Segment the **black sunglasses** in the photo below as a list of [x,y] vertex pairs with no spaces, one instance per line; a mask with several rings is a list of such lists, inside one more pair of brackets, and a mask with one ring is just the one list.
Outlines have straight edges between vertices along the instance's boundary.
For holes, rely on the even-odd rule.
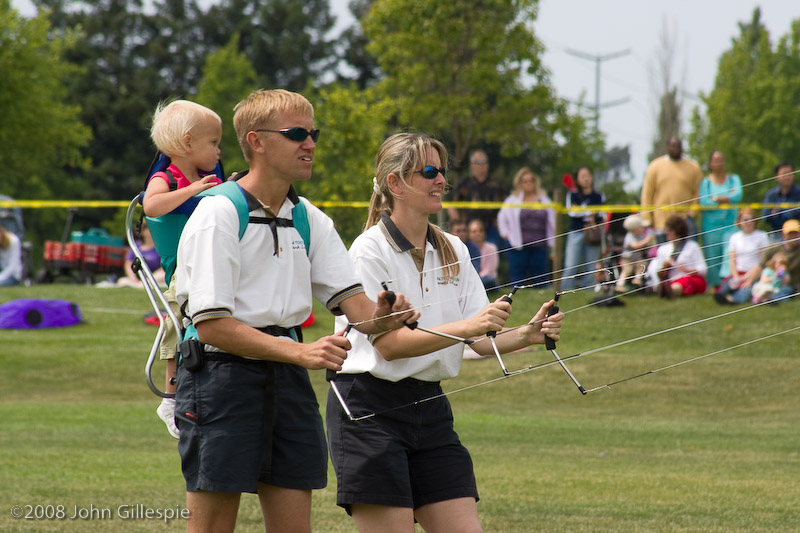
[[444,167],[438,168],[434,166],[426,166],[421,170],[415,171],[415,173],[420,173],[424,178],[429,179],[435,179],[440,172],[444,178],[446,175],[446,170]]
[[314,129],[310,131],[300,127],[293,127],[279,130],[261,129],[254,130],[258,132],[274,132],[279,133],[291,140],[297,142],[303,142],[309,135],[315,143],[317,142],[320,133],[320,129]]

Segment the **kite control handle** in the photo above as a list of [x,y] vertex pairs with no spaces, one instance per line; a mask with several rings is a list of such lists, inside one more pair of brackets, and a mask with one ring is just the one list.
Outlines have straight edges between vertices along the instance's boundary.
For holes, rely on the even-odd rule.
[[[331,382],[335,379],[337,373],[336,371],[331,369],[327,369],[326,372],[326,381]],[[353,326],[350,324],[348,324],[345,329],[342,336],[346,337],[351,330]]]
[[[547,350],[555,350],[556,346],[556,341],[549,337],[550,336],[545,335],[545,346]],[[559,307],[555,304],[549,308],[546,316],[549,317],[559,312]]]
[[[396,301],[396,294],[392,291],[388,289],[386,282],[381,282],[382,288],[386,291],[385,298],[392,307]],[[406,323],[403,325],[411,330],[416,329],[418,325],[418,321],[416,321],[411,324]]]
[[[517,287],[513,287],[511,292],[509,294],[505,295],[501,298],[501,301],[511,303],[509,304],[513,303],[513,296],[517,289]],[[496,331],[489,331],[486,336],[492,337],[496,337]]]

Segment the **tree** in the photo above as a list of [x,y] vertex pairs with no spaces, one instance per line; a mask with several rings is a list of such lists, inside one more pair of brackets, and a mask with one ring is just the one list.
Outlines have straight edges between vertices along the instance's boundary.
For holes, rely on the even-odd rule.
[[743,180],[745,201],[761,201],[766,190],[775,184],[770,178],[773,174],[774,166],[781,160],[797,161],[800,150],[800,19],[793,21],[789,34],[782,37],[775,48],[771,45],[769,34],[760,19],[760,10],[756,8],[749,23],[739,23],[740,35],[732,40],[732,47],[721,56],[713,89],[701,97],[707,109],[703,115],[698,107],[693,110],[690,143],[692,155],[705,159],[713,150],[721,150],[725,155],[728,170],[739,174]]
[[[78,35],[70,31],[57,38],[49,38],[50,26],[45,13],[26,20],[11,8],[9,0],[0,0],[0,118],[0,166],[3,170],[0,180],[0,193],[18,199],[58,199],[71,198],[78,183],[65,169],[83,170],[89,163],[81,151],[91,140],[91,131],[79,118],[80,108],[69,101],[68,85],[80,71],[64,60],[65,52],[75,45]],[[25,211],[26,239],[33,241],[36,247],[46,238],[54,238],[53,230],[63,224],[62,212],[46,209]]]
[[[395,119],[398,127],[424,131],[445,140],[451,149],[456,168],[464,166],[470,149],[479,145],[496,144],[504,157],[537,156],[540,171],[552,170],[557,163],[559,143],[556,137],[566,116],[564,103],[556,98],[541,60],[542,48],[530,25],[536,16],[537,0],[453,0],[446,2],[431,0],[385,0],[374,4],[362,21],[364,33],[370,41],[368,49],[385,75],[377,86],[382,96],[394,101],[398,110]],[[574,137],[564,135],[563,141],[575,141]],[[594,159],[589,154],[583,161]]]
[[327,36],[334,24],[328,0],[235,0],[223,0],[218,4],[210,6],[207,12],[197,22],[207,43],[217,47],[223,47],[234,33],[240,34],[240,48],[258,70],[262,87],[278,87],[296,91],[304,89],[308,83],[324,77],[337,61],[333,42]]
[[[160,30],[143,12],[142,1],[102,0],[96,2],[75,4],[61,0],[43,0],[38,3],[51,9],[49,16],[55,35],[67,33],[79,27],[84,35],[65,56],[68,61],[82,67],[84,73],[69,85],[70,100],[81,103],[81,120],[92,127],[93,139],[87,150],[92,158],[92,166],[74,176],[85,185],[72,192],[71,197],[81,199],[115,199],[130,198],[141,189],[154,149],[149,137],[150,120],[158,102],[186,94],[187,88],[174,85],[179,78],[170,75],[169,59],[173,57],[168,46],[159,50],[149,44]],[[96,225],[103,213],[89,213],[86,223]]]
[[80,71],[63,60],[65,52],[76,43],[77,34],[70,32],[57,39],[48,39],[50,28],[46,14],[29,19],[21,18],[16,11],[11,9],[9,0],[0,0],[0,115],[3,119],[0,123],[0,166],[3,170],[2,193],[17,198],[62,198],[72,187],[61,167],[85,168],[88,162],[79,152],[90,140],[90,129],[79,120],[80,108],[68,102],[68,92],[65,86]]
[[[376,60],[367,52],[368,41],[362,30],[361,25],[357,23],[345,29],[337,40],[341,43],[342,49],[340,53],[344,62],[345,73],[340,72],[338,76],[340,81],[355,81],[360,89],[364,89],[378,81],[382,76]],[[354,18],[359,21],[367,14],[374,0],[350,0],[349,9]]]
[[681,124],[681,112],[682,104],[678,87],[672,80],[674,65],[675,46],[674,39],[664,21],[660,35],[661,47],[658,51],[651,76],[651,80],[654,85],[653,90],[657,96],[659,107],[657,119],[657,130],[648,159],[652,160],[666,152],[666,147],[670,138],[680,136]]
[[[298,184],[298,191],[311,199],[337,201],[369,201],[372,193],[372,178],[374,174],[374,158],[387,133],[387,126],[395,110],[392,102],[380,99],[373,89],[360,90],[353,84],[346,86],[335,84],[328,87],[306,92],[315,107],[315,125],[321,132],[315,155],[313,178],[308,182]],[[326,212],[335,220],[339,232],[347,243],[351,242],[361,231],[366,220],[366,209],[340,208],[325,208]]]
[[236,33],[227,45],[207,57],[197,95],[195,100],[218,113],[223,120],[223,132],[221,146],[221,158],[225,168],[229,173],[244,170],[248,166],[242,153],[233,125],[233,110],[236,104],[253,91],[259,88],[257,73],[245,55],[239,51],[239,37]]

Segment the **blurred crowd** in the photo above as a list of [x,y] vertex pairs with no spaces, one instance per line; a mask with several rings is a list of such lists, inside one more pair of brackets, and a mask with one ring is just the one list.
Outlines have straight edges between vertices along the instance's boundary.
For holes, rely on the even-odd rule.
[[[641,207],[638,213],[602,212],[606,197],[595,188],[593,169],[584,165],[563,179],[568,220],[556,233],[556,212],[538,174],[524,166],[515,173],[509,193],[491,176],[488,155],[480,149],[470,155],[470,175],[454,184],[448,199],[455,202],[503,202],[500,209],[451,208],[448,212],[450,230],[467,245],[474,265],[489,292],[510,285],[528,285],[544,289],[558,281],[561,290],[591,290],[613,295],[627,293],[656,294],[667,299],[710,293],[719,304],[776,302],[794,295],[800,288],[800,207],[774,207],[758,212],[748,208],[726,208],[742,202],[742,181],[738,175],[727,171],[724,154],[716,150],[710,155],[705,176],[698,163],[684,156],[681,139],[673,138],[668,141],[667,153],[649,163],[641,193]],[[800,203],[800,188],[794,182],[794,167],[784,160],[774,167],[775,185],[764,195],[764,204]],[[563,261],[557,258],[556,247],[563,250]]]

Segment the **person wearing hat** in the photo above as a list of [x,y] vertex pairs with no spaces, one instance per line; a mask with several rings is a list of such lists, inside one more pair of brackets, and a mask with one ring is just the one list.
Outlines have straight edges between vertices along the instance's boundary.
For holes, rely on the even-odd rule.
[[740,288],[732,294],[715,294],[715,302],[722,304],[740,304],[750,301],[752,296],[752,286],[760,277],[763,270],[777,252],[781,252],[788,258],[788,269],[791,281],[789,285],[784,287],[772,296],[772,300],[779,300],[797,294],[800,290],[800,222],[794,218],[784,222],[782,229],[783,241],[767,248],[759,263],[748,272],[747,277]]
[[624,221],[623,226],[627,232],[623,242],[623,250],[620,257],[620,274],[616,284],[616,292],[622,292],[626,291],[626,283],[633,273],[630,283],[637,289],[643,286],[643,274],[646,268],[648,251],[655,243],[655,234],[648,228],[650,223],[637,214],[631,214]]

